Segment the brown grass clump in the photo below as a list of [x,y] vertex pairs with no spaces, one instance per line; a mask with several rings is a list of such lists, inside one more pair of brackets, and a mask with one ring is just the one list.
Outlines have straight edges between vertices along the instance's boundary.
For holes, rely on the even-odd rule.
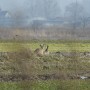
[[8,53],[9,59],[14,59],[12,60],[19,59],[28,59],[32,57],[33,55],[33,54],[31,50],[26,48],[23,48],[17,52],[12,52]]
[[[10,67],[12,70],[11,75],[13,76],[14,74],[14,78],[15,78],[19,80],[20,77],[22,81],[23,80],[28,80],[36,78],[35,77],[35,73],[33,71],[35,70],[34,65],[34,55],[31,50],[26,48],[23,48],[17,52],[13,52],[8,54],[9,55],[10,63],[11,61],[10,66]],[[17,76],[21,76],[19,77],[17,78]]]

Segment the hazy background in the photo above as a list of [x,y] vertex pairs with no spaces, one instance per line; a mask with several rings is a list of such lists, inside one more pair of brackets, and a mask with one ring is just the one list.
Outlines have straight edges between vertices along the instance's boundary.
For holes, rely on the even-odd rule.
[[[9,1],[4,0],[0,0],[0,7],[4,10],[6,10],[10,12],[11,13],[18,11],[16,10],[20,10],[25,11],[23,10],[27,9],[28,2],[36,1],[40,1],[41,0],[7,0]],[[65,12],[62,10],[65,10],[66,5],[70,4],[68,3],[76,2],[76,0],[55,0],[53,1],[57,1],[60,7],[62,12]],[[89,0],[77,0],[78,2],[86,4],[84,2],[88,3]],[[39,4],[41,3],[39,2],[39,3],[37,2]]]
[[40,38],[45,39],[72,39],[72,37],[75,39],[90,39],[90,4],[90,0],[7,0],[9,1],[4,0],[0,0],[0,38],[3,39],[40,39]]

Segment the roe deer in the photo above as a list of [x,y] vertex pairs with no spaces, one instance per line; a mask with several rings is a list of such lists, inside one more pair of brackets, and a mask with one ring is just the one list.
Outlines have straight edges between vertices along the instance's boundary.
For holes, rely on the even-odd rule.
[[48,44],[44,52],[44,55],[49,55],[49,51],[48,50],[49,47]]
[[35,54],[39,56],[43,56],[44,52],[44,44],[40,44],[40,48],[37,48],[34,52]]

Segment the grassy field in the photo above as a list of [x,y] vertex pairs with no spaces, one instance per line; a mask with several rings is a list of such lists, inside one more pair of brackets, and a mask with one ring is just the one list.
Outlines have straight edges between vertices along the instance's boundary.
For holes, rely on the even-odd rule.
[[[90,79],[85,80],[81,80],[80,77],[78,79],[78,75],[90,76],[90,57],[71,57],[69,58],[55,55],[53,56],[48,56],[38,57],[31,55],[32,56],[27,56],[25,52],[19,54],[13,55],[10,56],[12,57],[8,60],[5,60],[5,57],[2,61],[2,59],[0,59],[0,81],[2,77],[6,81],[0,82],[0,90],[90,90]],[[29,41],[25,42],[21,41],[22,42],[16,41],[18,42],[10,41],[4,42],[6,41],[1,41],[0,44],[0,52],[5,52],[22,51],[23,48],[32,50],[32,53],[37,47],[38,49],[39,45],[43,43],[49,45],[49,51],[52,52],[58,52],[56,51],[64,52],[68,52],[72,51],[79,52],[90,52],[90,41]],[[23,75],[23,78],[28,78],[28,76],[33,78],[33,80],[25,81],[18,81],[18,83],[16,79],[16,81],[12,82],[11,78],[12,80],[14,77],[14,81],[16,78],[15,74],[16,75],[22,75],[18,77],[21,78]],[[6,82],[10,80],[11,80],[11,82]],[[13,76],[13,78],[11,77]],[[25,76],[27,77],[24,77]]]
[[17,82],[19,83],[13,82],[9,82],[7,83],[8,82],[2,83],[0,83],[0,90],[90,90],[90,81],[89,80],[85,81],[81,80],[61,80],[63,81],[56,80],[53,80],[49,81],[38,81],[34,82],[36,81],[30,82]]
[[87,51],[87,52],[90,51],[90,41],[84,42],[86,41],[74,41],[76,42],[72,41],[49,41],[51,42],[47,41],[33,41],[25,42],[21,41],[23,42],[0,42],[0,51],[6,52],[7,51],[17,51],[21,49],[22,47],[31,48],[29,49],[34,50],[39,47],[39,45],[43,43],[49,45],[49,50],[50,52],[61,51],[73,51],[71,50],[76,51],[82,52]]

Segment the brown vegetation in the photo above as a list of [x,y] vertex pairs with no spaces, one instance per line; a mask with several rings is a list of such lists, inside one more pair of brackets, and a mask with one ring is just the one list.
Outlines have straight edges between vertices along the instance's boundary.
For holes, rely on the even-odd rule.
[[55,40],[58,39],[63,40],[61,39],[66,40],[74,40],[72,39],[86,40],[90,39],[90,27],[87,27],[83,32],[83,29],[82,28],[78,28],[75,30],[74,31],[71,27],[67,26],[57,26],[57,27],[55,26],[53,27],[41,28],[33,30],[32,28],[27,29],[23,28],[20,29],[19,27],[19,29],[15,28],[8,28],[4,29],[6,28],[1,28],[0,31],[1,35],[0,33],[0,39],[2,39],[6,40],[4,39],[8,40],[6,39],[13,40],[28,40],[37,39],[41,40],[45,39],[49,40],[47,39],[51,40]]

